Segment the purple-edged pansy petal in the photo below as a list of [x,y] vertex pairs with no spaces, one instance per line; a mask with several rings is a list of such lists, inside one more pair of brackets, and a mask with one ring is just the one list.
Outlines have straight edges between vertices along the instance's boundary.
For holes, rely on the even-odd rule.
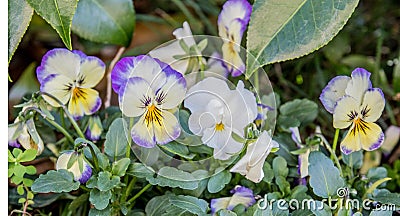
[[105,65],[101,60],[96,57],[89,56],[82,60],[81,64],[80,73],[78,76],[78,84],[80,87],[89,88],[95,87],[101,80],[103,78],[105,71]]
[[49,51],[43,56],[41,64],[37,69],[37,78],[42,85],[44,79],[48,76],[52,74],[58,74],[63,75],[71,80],[75,79],[80,69],[80,63],[81,61],[80,56],[66,49],[60,48],[54,49]]
[[93,116],[89,117],[89,121],[88,126],[85,132],[85,136],[90,140],[95,141],[99,140],[101,135],[103,131],[103,128],[100,117],[96,115],[97,116]]
[[369,151],[375,150],[381,146],[384,140],[384,135],[381,128],[377,124],[369,122],[363,122],[362,124],[358,122],[354,124],[348,132],[346,136],[341,143],[341,149],[344,154],[350,154],[351,152],[358,151],[362,149]]
[[72,91],[71,97],[68,106],[68,110],[75,118],[79,118],[86,114],[86,115],[90,115],[94,113],[100,109],[102,102],[98,92],[95,90],[88,88],[81,88],[75,87]]
[[292,139],[298,146],[302,144],[301,138],[300,135],[298,128],[299,127],[290,127],[289,129],[291,132],[291,137]]
[[[56,169],[58,170],[63,169],[67,170],[73,174],[75,179],[73,180],[78,181],[82,184],[83,184],[88,181],[92,174],[92,170],[88,163],[82,158],[82,171],[80,168],[78,159],[74,162],[70,168],[68,170],[68,164],[72,154],[77,154],[79,153],[73,151],[69,151],[60,155],[57,161],[56,165]],[[80,157],[84,157],[81,155],[77,156]]]
[[356,68],[352,73],[351,75],[351,79],[348,84],[346,89],[345,90],[346,94],[351,96],[356,99],[357,102],[358,100],[359,105],[361,105],[363,97],[365,93],[368,89],[372,88],[372,83],[371,85],[370,77],[371,73],[366,70],[362,68]]
[[167,74],[166,82],[165,83],[161,88],[157,90],[156,94],[155,101],[162,105],[161,106],[162,109],[172,109],[178,106],[183,100],[185,96],[186,92],[186,81],[182,74],[171,69],[171,72]]
[[349,127],[352,123],[350,119],[351,114],[352,115],[356,115],[353,117],[356,117],[359,112],[359,105],[358,101],[354,98],[350,96],[345,95],[340,99],[337,102],[334,109],[333,118],[333,126],[336,128],[343,129]]
[[142,115],[145,111],[145,107],[153,101],[154,93],[150,86],[148,82],[142,78],[138,77],[133,77],[128,80],[120,89],[119,100],[120,108],[123,114],[129,117],[136,117]]
[[338,76],[334,78],[333,78],[323,90],[319,98],[325,108],[329,113],[333,113],[335,104],[341,97],[345,95],[345,90],[351,78],[347,76]]
[[147,148],[151,148],[155,147],[156,143],[155,137],[154,134],[153,124],[146,124],[145,115],[143,115],[140,118],[132,128],[131,135],[134,142],[138,145]]
[[363,102],[361,106],[361,114],[363,115],[363,119],[368,122],[374,122],[379,119],[380,115],[381,116],[385,106],[385,99],[382,90],[378,88],[374,88],[367,90],[367,91],[364,96]]
[[232,210],[234,207],[240,204],[244,205],[246,208],[254,204],[256,201],[254,197],[253,191],[251,189],[241,186],[236,186],[235,189],[231,190],[231,193],[233,193],[233,197],[226,197],[222,198],[214,199],[211,200],[211,210],[212,214],[213,214],[222,209]]
[[219,35],[220,37],[227,38],[228,33],[225,32],[229,31],[230,26],[233,21],[238,19],[242,21],[243,26],[240,30],[240,35],[242,35],[250,19],[250,16],[252,11],[252,7],[247,0],[229,0],[224,4],[221,12],[218,17],[218,23]]

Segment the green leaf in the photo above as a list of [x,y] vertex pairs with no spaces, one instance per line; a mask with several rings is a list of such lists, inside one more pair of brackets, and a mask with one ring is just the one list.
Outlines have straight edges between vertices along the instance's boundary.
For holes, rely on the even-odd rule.
[[102,210],[99,210],[95,208],[91,208],[89,212],[89,216],[108,216],[112,215],[112,209],[109,205],[108,207]]
[[288,118],[297,119],[302,125],[307,124],[313,121],[317,117],[318,113],[318,105],[312,101],[311,101],[307,99],[296,99],[292,101],[290,101],[282,105],[279,109],[281,115],[278,118],[278,122],[280,121],[279,118],[284,118],[284,117]]
[[23,177],[22,177],[15,175],[13,177],[12,175],[11,182],[12,182],[17,185],[18,185],[23,181]]
[[[393,89],[396,93],[400,92],[400,63],[398,63],[394,66],[393,73]],[[400,55],[398,58],[399,62],[400,60]]]
[[142,178],[153,177],[155,173],[153,169],[151,167],[147,167],[141,163],[132,163],[128,168],[127,172],[125,172],[129,175],[135,176],[139,178]]
[[193,159],[195,155],[196,154],[190,154],[190,153],[187,146],[180,144],[176,142],[173,141],[164,145],[159,145],[159,147],[173,154],[175,154],[186,159]]
[[81,206],[87,202],[89,197],[89,193],[84,193],[86,194],[83,194],[74,199],[69,205],[68,208],[69,211],[74,212]]
[[8,162],[16,162],[16,160],[10,150],[8,148]]
[[382,167],[375,167],[368,170],[367,177],[371,183],[373,183],[383,178],[387,177],[387,172],[386,168]]
[[132,38],[135,25],[135,13],[133,5],[133,1],[129,0],[80,0],[73,20],[72,29],[76,34],[85,39],[97,42],[111,44],[116,44],[128,47]]
[[14,169],[14,175],[22,178],[24,175],[26,171],[26,168],[22,165],[18,163],[17,165],[16,163],[13,169]]
[[369,215],[370,216],[391,216],[393,215],[392,211],[386,210],[387,211],[383,210],[372,210]]
[[27,178],[23,178],[23,184],[28,187],[31,187],[34,181],[31,179]]
[[71,50],[72,49],[71,38],[71,31],[72,19],[74,15],[77,5],[78,0],[67,0],[69,1],[61,0],[48,1],[38,0],[27,0],[28,3],[34,8],[35,12],[41,16],[45,20],[54,28],[61,38],[67,48]]
[[[259,66],[292,59],[300,57],[310,53],[320,48],[328,43],[343,27],[357,6],[359,0],[345,0],[341,1],[335,0],[320,1],[304,0],[256,0],[253,6],[253,10],[250,23],[248,28],[247,45],[248,52],[247,55],[247,75],[250,76]],[[257,60],[261,65],[255,64]]]
[[125,175],[126,171],[127,170],[130,163],[131,162],[129,158],[123,158],[113,164],[112,170],[112,174],[120,177]]
[[112,176],[110,172],[104,171],[106,172],[101,172],[98,174],[97,183],[97,188],[101,191],[106,191],[110,190],[115,187],[120,183],[120,178],[117,176]]
[[286,178],[289,172],[289,169],[287,167],[287,163],[285,159],[283,157],[279,156],[275,158],[274,159],[272,165],[273,170],[275,177],[281,176],[285,178]]
[[277,175],[275,181],[278,186],[280,191],[285,195],[290,194],[290,186],[289,182],[286,181],[286,177],[284,177],[280,175],[278,177]]
[[51,170],[46,173],[47,174],[42,174],[36,179],[31,188],[33,192],[41,193],[56,192],[54,193],[68,192],[79,189],[79,182],[75,182],[72,173],[71,173],[66,170],[62,170],[54,171],[56,170]]
[[[10,105],[12,104],[13,105],[21,102],[21,98],[25,97],[27,95],[31,95],[31,94],[40,90],[40,86],[38,82],[32,82],[32,80],[36,80],[36,69],[37,65],[35,61],[26,67],[19,78],[18,79],[10,89],[9,92],[9,97]],[[22,126],[20,123],[18,131],[14,134],[13,138],[16,139],[19,135],[21,132]],[[30,102],[26,102],[31,106]],[[40,102],[44,103],[42,100]]]
[[225,186],[227,184],[230,182],[232,175],[229,171],[225,170],[224,170],[220,172],[210,177],[210,178],[208,182],[207,188],[210,193],[216,193],[222,190]]
[[270,164],[267,162],[265,162],[263,168],[264,175],[263,180],[263,181],[268,183],[272,183],[273,177],[274,179],[274,174],[273,169],[272,169]]
[[104,150],[107,155],[111,157],[116,158],[119,156],[124,155],[126,152],[127,147],[128,143],[128,139],[126,139],[130,136],[128,134],[127,124],[122,118],[118,118],[112,123],[106,135],[106,140],[104,144]]
[[350,153],[352,154],[346,155],[342,153],[343,162],[350,167],[354,169],[360,169],[362,165],[363,161],[363,152],[361,151],[358,151],[354,152]]
[[155,185],[172,187],[173,188],[178,187],[184,189],[192,190],[197,188],[198,186],[198,181],[196,181],[196,179],[191,173],[180,170],[177,169],[177,168],[165,166],[160,169],[157,174],[158,174],[156,178],[152,177],[146,177],[150,184]]
[[345,183],[343,179],[339,174],[338,168],[336,168],[331,160],[321,152],[314,151],[309,154],[309,168],[310,184],[313,189],[314,193],[320,197],[324,198],[333,197],[337,195],[337,190],[344,187]]
[[169,199],[172,204],[173,205],[186,210],[192,213],[197,215],[201,215],[206,213],[208,209],[208,204],[205,200],[190,196],[178,195],[180,196],[171,196]]
[[19,157],[19,156],[22,152],[22,150],[18,148],[14,148],[12,152],[12,153],[16,159],[17,158]]
[[31,20],[33,14],[33,10],[25,0],[13,0],[8,2],[8,21],[9,19],[8,26],[8,63],[11,61],[12,57],[28,27]]
[[92,189],[90,193],[89,201],[93,204],[96,209],[101,210],[105,209],[108,206],[110,198],[111,198],[112,194],[110,190],[106,191],[101,191],[97,189]]
[[392,193],[389,191],[385,189],[381,190],[380,190],[375,194],[371,197],[372,200],[377,201],[383,204],[393,204],[397,206],[398,207],[400,207],[400,193]]
[[24,189],[23,185],[18,185],[17,189],[17,193],[22,196],[24,193],[25,192]]
[[236,216],[238,215],[234,212],[229,210],[223,209],[222,209],[218,211],[216,215],[219,216]]
[[161,215],[167,211],[167,209],[171,207],[172,205],[169,200],[170,194],[165,194],[167,195],[153,197],[147,204],[145,208],[146,215],[149,216],[156,216]]

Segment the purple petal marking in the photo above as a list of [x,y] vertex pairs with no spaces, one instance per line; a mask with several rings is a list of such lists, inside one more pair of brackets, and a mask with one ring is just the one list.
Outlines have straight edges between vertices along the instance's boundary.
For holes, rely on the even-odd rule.
[[9,146],[17,148],[20,148],[22,146],[15,140],[11,141],[9,141],[8,144]]
[[[160,65],[160,66],[163,72],[165,72],[165,73],[167,77],[173,77],[177,80],[178,80],[177,84],[181,84],[185,89],[186,87],[186,81],[182,74],[175,70],[169,65],[163,62],[156,58],[153,59]],[[157,92],[156,93],[157,95]]]
[[40,65],[37,69],[36,72],[37,78],[40,84],[42,84],[44,79],[49,75],[50,75],[45,69],[48,59],[60,53],[68,53],[72,52],[67,49],[61,48],[56,48],[47,52],[42,58],[41,64]]
[[[243,17],[232,17],[232,21],[236,19],[241,20],[239,21],[243,24],[242,25],[241,29],[240,34],[242,38],[243,33],[245,30],[250,19],[250,16],[252,12],[252,7],[248,1],[246,0],[229,0],[224,4],[221,12],[219,16],[218,17],[218,25],[221,25],[223,21],[223,16],[226,12],[227,14],[229,9],[230,11],[230,8],[239,5],[245,13]],[[224,27],[229,29],[229,26],[226,26]],[[229,16],[229,15],[230,14],[226,15]]]
[[88,57],[86,54],[79,50],[72,50],[73,53],[79,55],[81,59],[81,62],[86,58]]
[[369,92],[378,91],[382,97],[382,98],[384,101],[385,104],[386,102],[385,97],[383,91],[379,88],[370,88],[372,89],[368,89],[367,92]]
[[363,77],[367,77],[368,81],[369,81],[368,88],[372,88],[372,84],[370,80],[370,75],[372,74],[363,68],[357,68],[352,71],[351,77],[355,77],[359,76]]
[[342,152],[346,155],[348,155],[353,152],[352,150],[348,149],[344,146],[343,145],[340,147]]
[[86,138],[92,141],[98,141],[100,138],[100,134],[98,135],[93,134],[90,129],[89,127],[88,127],[85,132],[85,134]]
[[[134,130],[132,130],[131,133],[132,140],[138,145],[145,148],[154,148],[156,145],[155,137],[153,135],[153,139],[152,141],[154,142],[150,143],[146,140],[144,139],[140,136],[134,133]],[[138,123],[140,123],[139,121]]]
[[83,59],[81,55],[81,62],[86,61],[97,61],[98,65],[103,68],[107,67],[106,66],[104,62],[100,59],[94,56],[87,56],[84,58]]
[[378,140],[369,147],[368,151],[372,151],[377,149],[383,144],[384,140],[384,134],[382,131],[378,139]]
[[[161,145],[167,144],[168,143],[176,139],[180,136],[181,130],[180,125],[179,127],[179,122],[174,129],[172,134],[169,134],[169,139],[164,141],[165,142],[158,142],[157,139],[156,141],[154,136],[154,141]],[[163,111],[166,112],[168,111]]]
[[88,181],[92,174],[92,170],[90,166],[85,162],[84,161],[84,166],[85,166],[80,178],[79,177],[79,182],[82,184],[86,183]]
[[243,65],[239,66],[239,68],[232,68],[232,69],[231,73],[232,77],[237,77],[241,75],[245,72],[245,67],[246,66]]
[[111,73],[112,87],[114,91],[118,94],[120,93],[120,87],[123,86],[128,79],[130,73],[134,66],[135,58],[137,57],[124,57],[116,63]]
[[338,101],[333,101],[327,98],[326,95],[329,92],[335,91],[334,87],[336,83],[336,82],[341,81],[344,79],[346,79],[350,80],[350,77],[346,76],[337,76],[333,78],[332,78],[327,85],[322,91],[319,98],[324,107],[329,113],[333,113],[335,104]]
[[100,108],[102,104],[102,101],[100,97],[98,96],[96,100],[96,102],[94,106],[90,109],[90,114],[92,114],[98,111]]

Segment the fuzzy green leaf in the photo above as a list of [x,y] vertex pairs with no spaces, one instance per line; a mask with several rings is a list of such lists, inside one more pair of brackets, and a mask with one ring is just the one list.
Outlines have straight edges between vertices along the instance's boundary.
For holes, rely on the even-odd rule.
[[128,143],[128,134],[127,125],[125,121],[121,118],[118,118],[112,123],[106,135],[106,140],[104,144],[104,150],[107,155],[111,157],[115,158],[122,155],[126,153],[126,151]]
[[210,193],[216,193],[222,190],[225,186],[227,184],[230,182],[232,175],[229,171],[225,170],[221,172],[220,172],[215,175],[211,176],[208,182],[207,188]]
[[72,49],[71,38],[71,31],[72,19],[75,13],[78,1],[76,0],[67,0],[69,1],[61,0],[46,1],[42,0],[27,0],[31,7],[33,7],[36,13],[38,14],[45,20],[54,28],[61,38],[67,48],[71,50]]
[[132,0],[80,0],[73,21],[72,28],[75,33],[81,37],[91,41],[110,44],[116,44],[128,47],[132,38],[135,25],[135,13]]
[[128,158],[122,158],[122,159],[114,163],[112,169],[112,174],[118,176],[124,176],[127,170],[130,163],[130,159]]
[[329,0],[325,1],[307,0],[256,0],[253,6],[253,10],[250,23],[248,28],[247,45],[249,52],[247,55],[247,75],[250,76],[259,67],[256,62],[257,61],[262,65],[288,60],[300,57],[310,53],[320,48],[328,43],[343,27],[352,14],[358,4],[358,0]]
[[90,193],[89,201],[93,204],[96,209],[101,210],[105,209],[108,206],[110,198],[111,198],[112,194],[110,190],[106,191],[101,191],[96,189],[92,189]]
[[197,215],[201,215],[206,213],[208,209],[208,204],[205,200],[190,196],[178,195],[180,196],[171,196],[169,199],[172,204],[173,205],[186,210],[192,213]]
[[41,193],[56,192],[54,193],[69,192],[75,190],[79,188],[79,182],[75,182],[72,173],[71,173],[66,170],[62,170],[54,171],[56,170],[51,170],[46,173],[47,174],[42,174],[36,179],[31,188],[33,192]]
[[309,154],[309,168],[310,184],[315,194],[323,198],[333,197],[337,195],[337,190],[344,187],[345,183],[343,179],[339,174],[338,168],[336,168],[331,160],[321,152],[314,151]]

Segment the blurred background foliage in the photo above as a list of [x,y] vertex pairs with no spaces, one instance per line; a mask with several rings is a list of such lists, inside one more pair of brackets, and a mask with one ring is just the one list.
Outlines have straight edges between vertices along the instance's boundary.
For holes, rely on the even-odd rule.
[[[353,15],[340,33],[325,47],[307,56],[291,61],[265,66],[265,70],[270,79],[276,93],[280,96],[282,103],[295,98],[306,98],[317,102],[322,89],[332,77],[339,75],[349,75],[354,68],[362,67],[372,72],[372,81],[374,85],[383,89],[387,100],[386,111],[379,121],[384,130],[391,125],[400,125],[400,0],[384,0],[368,1],[364,0],[360,2]],[[181,27],[183,22],[187,20],[191,26],[193,34],[217,35],[217,18],[224,0],[134,0],[134,7],[136,14],[136,25],[131,44],[122,56],[129,56],[143,54],[167,41],[173,39],[172,30]],[[34,14],[29,27],[23,38],[10,63],[8,73],[13,82],[9,82],[9,122],[13,120],[15,116],[12,106],[20,102],[22,97],[40,89],[35,74],[35,70],[45,52],[56,47],[64,47],[63,42],[52,27],[38,15]],[[96,43],[83,39],[72,33],[72,49],[79,49],[90,55],[97,56],[109,64],[118,50],[119,46]],[[317,125],[321,126],[323,133],[328,139],[332,139],[334,132],[331,123],[331,117],[318,102],[320,110],[317,120],[306,128],[307,132],[313,131]],[[391,154],[382,158],[382,163],[388,163],[388,169],[398,170],[398,164],[395,168],[392,163],[399,158],[400,149],[398,144]],[[97,87],[104,99],[106,83],[104,79]],[[117,100],[114,94],[112,104],[117,105]],[[394,186],[393,190],[400,189]]]

